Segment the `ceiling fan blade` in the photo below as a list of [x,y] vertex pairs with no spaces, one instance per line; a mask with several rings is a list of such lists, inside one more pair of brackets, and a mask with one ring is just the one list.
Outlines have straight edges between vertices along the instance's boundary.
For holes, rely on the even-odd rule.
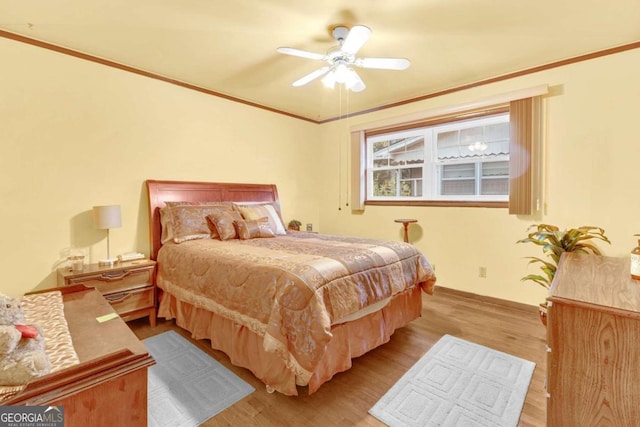
[[281,47],[277,48],[277,52],[289,55],[306,58],[311,59],[320,60],[324,59],[325,55],[317,53],[286,47]]
[[358,51],[370,37],[372,32],[367,26],[356,25],[351,28],[348,34],[341,47],[341,50],[351,55],[355,55]]
[[306,75],[292,83],[292,87],[293,86],[297,87],[302,86],[319,77],[323,75],[329,71],[331,67],[327,66],[316,70]]
[[410,60],[403,58],[359,58],[355,60],[355,65],[364,68],[384,69],[391,70],[403,70],[407,69],[410,65]]

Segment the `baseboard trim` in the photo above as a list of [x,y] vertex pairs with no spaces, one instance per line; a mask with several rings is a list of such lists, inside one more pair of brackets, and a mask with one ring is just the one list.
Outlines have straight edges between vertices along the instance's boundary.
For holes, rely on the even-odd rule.
[[491,304],[511,309],[519,310],[531,313],[538,313],[538,307],[531,305],[497,298],[488,296],[481,295],[459,290],[436,285],[434,292],[456,296]]

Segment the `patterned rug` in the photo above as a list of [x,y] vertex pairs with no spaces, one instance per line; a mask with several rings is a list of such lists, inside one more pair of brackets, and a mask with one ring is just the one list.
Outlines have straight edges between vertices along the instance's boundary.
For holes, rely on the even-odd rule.
[[535,367],[535,363],[445,334],[368,412],[389,426],[442,426],[446,427],[463,426],[517,426],[530,381]]
[[199,425],[254,391],[254,388],[238,377],[210,356],[174,331],[169,331],[143,340],[157,364],[149,368],[148,391],[148,427],[193,427]]

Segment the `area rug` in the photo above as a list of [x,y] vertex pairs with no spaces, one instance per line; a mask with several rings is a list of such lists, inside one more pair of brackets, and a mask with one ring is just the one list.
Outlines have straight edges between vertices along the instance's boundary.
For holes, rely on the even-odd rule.
[[531,378],[535,367],[535,363],[473,343],[445,334],[368,412],[389,426],[442,426],[446,427],[463,426],[517,426]]
[[254,391],[254,388],[238,377],[210,356],[174,331],[168,331],[144,340],[144,344],[157,363],[149,369],[148,380],[148,427],[193,427],[199,425]]

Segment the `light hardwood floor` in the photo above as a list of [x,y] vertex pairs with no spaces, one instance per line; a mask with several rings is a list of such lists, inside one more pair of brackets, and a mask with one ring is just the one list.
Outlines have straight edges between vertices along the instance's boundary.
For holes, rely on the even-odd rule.
[[[367,412],[393,384],[445,334],[451,335],[535,362],[536,366],[518,426],[544,426],[546,406],[544,382],[546,368],[545,331],[534,307],[523,309],[514,303],[504,305],[490,299],[477,298],[437,287],[433,296],[423,295],[423,316],[395,332],[388,343],[353,361],[353,367],[346,372],[339,374],[309,397],[306,388],[298,387],[299,396],[295,397],[267,393],[264,384],[255,378],[248,370],[231,365],[226,355],[210,348],[209,340],[191,341],[253,386],[257,390],[204,424],[204,426],[323,426],[385,426]],[[172,329],[189,339],[189,334],[171,321],[160,320],[154,329],[143,318],[128,323],[140,339]]]

